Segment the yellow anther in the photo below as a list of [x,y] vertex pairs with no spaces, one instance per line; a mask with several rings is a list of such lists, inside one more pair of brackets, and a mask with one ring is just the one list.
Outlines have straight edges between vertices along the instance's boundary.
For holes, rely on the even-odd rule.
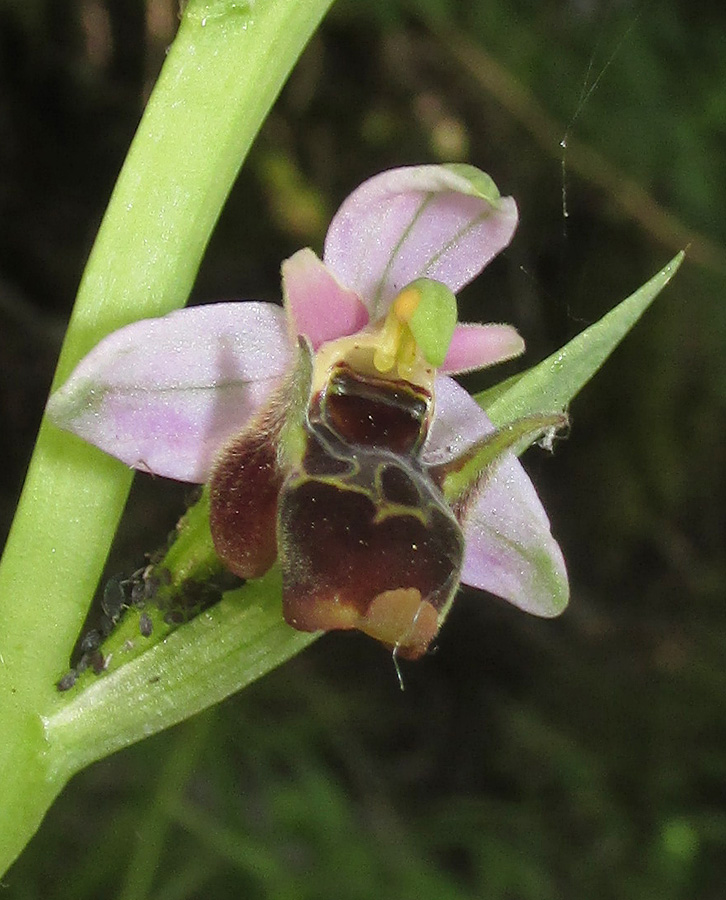
[[415,340],[410,330],[405,325],[402,330],[403,334],[400,342],[397,357],[397,363],[399,374],[404,378],[409,378],[414,370],[418,355],[418,348]]
[[419,304],[421,297],[421,293],[419,289],[415,287],[410,287],[405,289],[398,295],[393,304],[392,308],[396,316],[401,322],[406,323],[410,321]]
[[381,328],[373,358],[373,362],[376,369],[383,374],[389,372],[395,364],[399,351],[403,327],[397,317],[389,313],[386,318]]
[[378,371],[385,374],[395,368],[399,377],[407,378],[411,376],[419,356],[418,346],[408,324],[420,303],[421,293],[419,289],[413,286],[405,289],[395,298],[380,329],[373,357],[373,364]]

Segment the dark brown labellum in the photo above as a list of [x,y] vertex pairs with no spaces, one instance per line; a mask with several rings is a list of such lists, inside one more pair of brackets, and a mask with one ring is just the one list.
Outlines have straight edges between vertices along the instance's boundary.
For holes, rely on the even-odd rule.
[[[283,486],[279,503],[278,540],[283,576],[283,602],[286,621],[301,630],[359,629],[388,645],[405,658],[421,657],[438,631],[440,614],[447,606],[458,585],[464,547],[462,532],[440,493],[412,456],[402,456],[381,448],[346,444],[321,426],[311,429],[301,470],[290,475]],[[342,462],[348,466],[344,474],[337,474]]]
[[319,410],[312,408],[310,418],[314,420],[319,417],[344,441],[352,445],[385,447],[396,453],[414,453],[421,447],[427,431],[431,397],[426,391],[402,380],[395,381],[363,377],[343,364],[333,371],[327,386],[318,399]]
[[417,658],[425,653],[458,586],[464,551],[463,535],[439,488],[418,461],[434,407],[431,391],[419,384],[355,371],[345,362],[337,362],[321,380],[311,398],[305,393],[296,426],[289,430],[281,447],[287,398],[278,395],[262,416],[222,451],[210,483],[210,524],[217,553],[233,573],[245,578],[258,577],[268,569],[279,552],[283,578],[283,606],[286,622],[303,631],[358,629],[383,642],[404,658]]

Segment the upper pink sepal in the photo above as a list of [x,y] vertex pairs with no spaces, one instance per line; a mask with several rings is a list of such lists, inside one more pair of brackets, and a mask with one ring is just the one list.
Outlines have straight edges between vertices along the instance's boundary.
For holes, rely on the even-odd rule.
[[442,373],[459,374],[480,369],[512,358],[521,354],[525,348],[524,340],[512,326],[501,324],[458,324],[455,329],[445,360],[440,369]]
[[332,273],[310,248],[305,248],[297,252],[282,263],[282,281],[284,301],[291,327],[295,333],[290,336],[293,340],[300,334],[307,335],[315,350],[325,342],[356,333],[368,324],[369,318],[367,309],[355,292],[344,288]]
[[[462,523],[466,544],[461,582],[488,591],[507,600],[527,612],[544,617],[556,616],[566,607],[569,596],[568,578],[562,553],[551,533],[548,519],[532,483],[516,457],[506,453],[479,493],[472,498]],[[426,447],[424,462],[437,463],[456,457],[472,443],[495,430],[483,411],[468,393],[449,377],[439,376],[436,382],[436,413]]]
[[213,460],[220,447],[245,424],[262,405],[294,359],[283,309],[269,303],[221,303],[182,309],[161,318],[141,320],[110,334],[82,360],[64,386],[51,397],[46,410],[52,421],[124,461],[127,465],[177,480],[206,482]]
[[373,320],[383,315],[391,301],[406,285],[420,277],[426,277],[442,282],[455,293],[477,275],[497,253],[509,244],[517,224],[517,209],[513,198],[502,198],[490,178],[473,167],[464,165],[441,166],[428,165],[390,170],[366,181],[345,200],[331,222],[325,241],[324,261],[344,284],[364,299]]

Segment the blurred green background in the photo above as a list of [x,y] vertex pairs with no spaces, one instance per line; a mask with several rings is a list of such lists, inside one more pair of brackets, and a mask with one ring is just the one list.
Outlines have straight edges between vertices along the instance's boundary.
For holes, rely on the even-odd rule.
[[[482,898],[494,900],[722,900],[726,890],[726,219],[726,9],[722,2],[580,0],[339,0],[301,60],[264,128],[229,200],[200,271],[193,300],[279,297],[279,261],[306,244],[320,250],[328,218],[348,192],[370,174],[400,164],[460,160],[482,167],[520,206],[521,226],[513,244],[462,296],[462,317],[515,323],[528,343],[527,365],[536,362],[628,295],[687,243],[691,256],[663,297],[572,407],[572,431],[551,456],[536,449],[525,457],[570,564],[572,606],[558,621],[538,621],[476,591],[462,593],[432,655],[403,669],[403,693],[386,650],[360,635],[331,635],[256,685],[198,718],[92,767],[73,780],[3,884],[3,898],[98,898]],[[175,0],[0,0],[0,534],[7,532],[81,271],[114,181],[178,20]],[[183,507],[184,488],[138,477],[108,572],[130,571],[161,542]]]

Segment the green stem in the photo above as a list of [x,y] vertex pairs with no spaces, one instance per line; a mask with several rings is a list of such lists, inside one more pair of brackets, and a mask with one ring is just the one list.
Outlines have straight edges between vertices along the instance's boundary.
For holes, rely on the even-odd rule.
[[[162,314],[185,303],[215,221],[250,145],[290,69],[332,0],[190,0],[173,44],[118,181],[83,278],[56,374],[56,385],[65,379],[78,360],[104,335],[133,319]],[[56,763],[53,747],[47,745],[42,722],[57,705],[54,683],[62,673],[100,575],[132,478],[123,466],[44,421],[0,569],[0,857],[0,872],[4,871],[37,828],[47,808],[72,772]]]

